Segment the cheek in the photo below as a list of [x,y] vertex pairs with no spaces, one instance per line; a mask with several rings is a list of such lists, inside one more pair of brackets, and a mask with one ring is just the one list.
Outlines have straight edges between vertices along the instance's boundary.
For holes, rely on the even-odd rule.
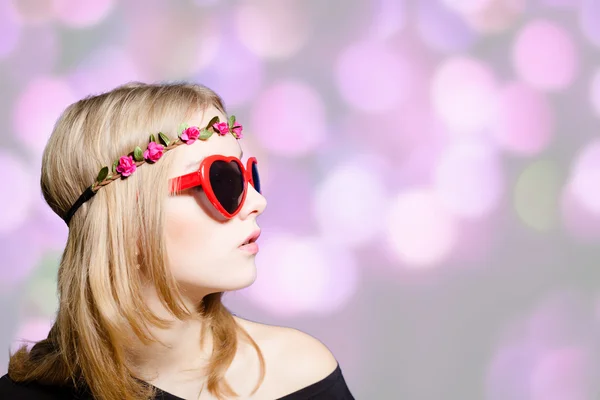
[[182,196],[171,200],[166,209],[165,236],[168,258],[174,273],[192,269],[197,271],[204,266],[209,267],[214,261],[220,257],[222,246],[220,235],[223,229],[222,224],[211,217],[199,206],[195,198]]
[[199,247],[202,247],[207,237],[210,237],[211,222],[204,212],[197,207],[190,205],[192,199],[184,198],[174,200],[167,208],[165,215],[165,238],[169,260],[173,263],[177,263],[177,261],[194,255]]

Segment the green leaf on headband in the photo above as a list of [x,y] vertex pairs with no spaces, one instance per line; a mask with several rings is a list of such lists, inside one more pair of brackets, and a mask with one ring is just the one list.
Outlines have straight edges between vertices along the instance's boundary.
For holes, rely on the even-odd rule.
[[159,134],[159,138],[165,146],[169,146],[170,145],[170,141],[169,139],[164,133],[160,132]]
[[107,177],[109,170],[110,169],[106,166],[100,170],[100,171],[96,179],[97,182],[101,182],[102,181]]
[[186,123],[181,123],[183,124],[180,124],[177,130],[179,136],[182,132],[190,126]]
[[144,161],[142,149],[138,146],[136,146],[134,150],[133,157],[135,161]]
[[151,134],[150,137],[150,142],[156,142],[156,138],[154,134]]
[[206,140],[212,136],[213,132],[214,131],[209,130],[205,128],[205,129],[202,130],[199,137],[202,140]]
[[215,123],[219,123],[220,121],[219,117],[217,116],[216,116],[212,118],[207,125],[207,129],[212,127]]
[[228,120],[229,127],[234,127],[236,120],[236,119],[235,115],[231,115],[229,118],[229,122]]
[[118,166],[119,162],[119,160],[118,160],[114,161],[114,162],[112,166],[112,173],[115,174],[116,174],[116,167]]

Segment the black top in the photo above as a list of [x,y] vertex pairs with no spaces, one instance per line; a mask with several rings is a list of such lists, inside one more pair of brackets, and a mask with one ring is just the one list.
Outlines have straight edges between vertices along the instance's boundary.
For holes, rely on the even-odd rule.
[[[0,400],[65,400],[69,399],[90,400],[92,396],[79,394],[72,388],[57,386],[51,386],[33,383],[17,383],[11,380],[8,375],[4,375],[0,380]],[[347,386],[341,371],[339,363],[335,370],[329,375],[321,380],[285,396],[275,400],[355,400]],[[183,399],[157,388],[157,395],[154,400],[183,400]]]

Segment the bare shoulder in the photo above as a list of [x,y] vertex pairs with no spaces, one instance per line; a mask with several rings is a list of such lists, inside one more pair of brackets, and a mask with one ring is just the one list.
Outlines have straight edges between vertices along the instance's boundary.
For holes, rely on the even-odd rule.
[[236,319],[258,343],[265,356],[271,381],[286,382],[286,390],[290,393],[319,381],[328,376],[336,369],[338,362],[330,350],[318,339],[300,330],[293,328],[259,323],[243,319],[236,316]]

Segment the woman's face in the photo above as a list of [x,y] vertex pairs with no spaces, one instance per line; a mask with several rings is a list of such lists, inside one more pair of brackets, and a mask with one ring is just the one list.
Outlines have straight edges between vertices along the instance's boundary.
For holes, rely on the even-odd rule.
[[[255,255],[240,247],[248,237],[259,229],[256,219],[266,207],[266,199],[249,184],[245,201],[239,213],[229,220],[223,217],[210,202],[202,189],[191,188],[169,197],[166,204],[166,225],[165,230],[167,254],[173,275],[179,284],[185,296],[193,298],[216,292],[236,290],[249,286],[254,282],[256,276]],[[190,145],[182,145],[177,148],[169,178],[180,176],[197,170],[203,158],[216,154],[241,158],[241,146],[232,134],[221,135],[213,134],[207,141],[198,140]],[[204,118],[199,114],[196,119],[185,122],[192,126],[205,127],[213,116],[219,116],[221,121],[226,121],[226,117],[216,109],[211,107],[204,112]]]

